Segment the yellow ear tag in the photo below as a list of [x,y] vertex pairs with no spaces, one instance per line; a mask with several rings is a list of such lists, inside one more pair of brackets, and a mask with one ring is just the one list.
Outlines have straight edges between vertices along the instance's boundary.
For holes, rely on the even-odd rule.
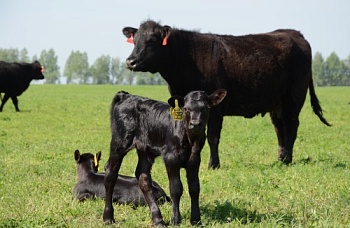
[[182,120],[183,118],[183,113],[181,109],[178,104],[178,100],[176,98],[175,100],[175,106],[173,109],[171,106],[170,110],[170,114],[174,120]]
[[94,154],[94,163],[95,167],[97,167],[98,172],[99,170],[99,164],[97,158],[96,154],[95,156]]

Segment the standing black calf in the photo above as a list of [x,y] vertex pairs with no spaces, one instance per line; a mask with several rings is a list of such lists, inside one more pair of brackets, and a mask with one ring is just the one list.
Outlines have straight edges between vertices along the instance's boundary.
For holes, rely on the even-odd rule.
[[10,97],[11,98],[16,110],[16,111],[20,111],[18,107],[18,101],[17,96],[19,96],[29,87],[30,83],[33,79],[44,79],[44,75],[42,74],[44,70],[43,66],[37,61],[30,63],[11,63],[0,61],[0,95],[5,92],[5,94],[0,107],[0,113],[6,103]]
[[[77,165],[77,170],[78,182],[73,190],[72,197],[76,198],[80,201],[84,201],[86,199],[94,199],[97,197],[105,200],[105,190],[104,183],[105,173],[98,173],[99,163],[101,156],[101,152],[96,153],[96,155],[89,153],[80,154],[79,150],[76,150],[74,154]],[[119,175],[118,178],[118,184],[114,186],[113,193],[113,202],[120,204],[130,204],[134,206],[146,205],[146,202],[140,189],[136,178],[127,176]],[[164,191],[156,182],[152,182],[152,189],[155,194],[156,201],[160,204],[171,201]]]
[[[209,96],[204,91],[196,91],[188,93],[185,98],[179,97],[171,97],[168,102],[171,106],[165,103],[129,94],[123,91],[116,94],[112,102],[111,109],[111,125],[112,137],[110,145],[110,153],[109,162],[106,168],[105,185],[106,191],[105,210],[104,208],[103,220],[107,223],[114,223],[114,212],[112,204],[112,198],[114,185],[117,181],[118,173],[124,157],[131,149],[136,148],[138,156],[138,162],[135,174],[139,181],[139,185],[142,191],[150,209],[152,220],[154,225],[165,225],[151,186],[152,181],[150,171],[156,157],[162,155],[166,168],[169,181],[170,192],[172,203],[172,224],[179,224],[181,220],[179,205],[183,191],[183,187],[180,177],[180,168],[186,168],[187,179],[191,201],[191,215],[190,220],[192,224],[200,224],[199,198],[200,186],[198,175],[200,163],[200,153],[204,145],[206,139],[205,134],[205,129],[209,114],[209,108],[218,104],[223,100],[226,95],[226,90],[217,90]],[[173,119],[169,113],[177,114]]]

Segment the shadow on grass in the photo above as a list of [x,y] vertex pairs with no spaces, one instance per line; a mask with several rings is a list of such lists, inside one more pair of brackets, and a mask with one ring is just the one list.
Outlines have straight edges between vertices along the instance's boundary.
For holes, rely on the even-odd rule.
[[235,221],[239,221],[242,224],[260,223],[263,221],[272,221],[277,224],[284,225],[291,225],[293,220],[294,219],[292,215],[277,213],[265,214],[261,214],[256,211],[253,211],[246,209],[233,206],[232,203],[227,201],[223,202],[216,201],[213,203],[209,203],[201,207],[201,214],[209,220],[209,222],[228,223]]

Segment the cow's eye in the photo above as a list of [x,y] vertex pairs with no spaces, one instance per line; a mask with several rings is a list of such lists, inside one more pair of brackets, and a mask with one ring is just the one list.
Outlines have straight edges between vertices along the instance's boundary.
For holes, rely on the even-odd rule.
[[154,37],[149,37],[149,39],[147,41],[148,44],[152,43],[157,41],[157,38],[153,36]]

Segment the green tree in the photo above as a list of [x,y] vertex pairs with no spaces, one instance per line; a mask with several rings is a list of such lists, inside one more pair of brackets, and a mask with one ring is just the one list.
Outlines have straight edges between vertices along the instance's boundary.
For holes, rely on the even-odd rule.
[[347,59],[344,60],[345,70],[345,82],[344,86],[350,86],[350,54]]
[[322,81],[324,77],[324,60],[322,55],[320,52],[316,52],[314,58],[313,57],[312,68],[313,80],[315,84],[315,85],[319,85],[323,86]]
[[111,61],[111,67],[110,71],[111,77],[111,83],[114,84],[122,84],[123,82],[123,75],[125,72],[126,68],[124,67],[122,67],[121,62],[119,58],[112,58]]
[[157,85],[166,84],[165,80],[163,79],[159,73],[154,74],[147,72],[148,73],[140,72],[139,72],[136,77],[137,78],[136,83],[139,85],[146,85],[144,84],[153,85]]
[[92,78],[92,83],[95,84],[106,84],[110,82],[109,76],[110,74],[110,69],[111,59],[109,55],[102,55],[101,57],[97,58],[93,65],[91,66],[90,71]]
[[48,51],[44,50],[41,52],[39,62],[43,65],[45,69],[44,73],[45,77],[45,83],[50,84],[54,84],[57,82],[58,82],[60,76],[59,67],[57,64],[57,58],[58,58],[55,54],[55,52],[52,48]]
[[18,58],[20,62],[30,62],[30,58],[28,56],[28,52],[26,48],[23,48],[20,52]]
[[9,49],[0,49],[0,59],[1,61],[10,62],[19,62],[19,57],[20,55],[18,49],[11,48]]
[[339,59],[335,52],[332,52],[325,62],[325,67],[326,85],[331,86],[338,86],[343,84],[346,80],[346,68],[344,62]]
[[86,52],[81,53],[80,51],[72,51],[70,55],[66,61],[64,72],[64,76],[66,76],[67,80],[67,84],[73,83],[76,79],[78,83],[80,83],[87,84],[89,80],[90,75],[89,74],[89,68],[88,57]]

